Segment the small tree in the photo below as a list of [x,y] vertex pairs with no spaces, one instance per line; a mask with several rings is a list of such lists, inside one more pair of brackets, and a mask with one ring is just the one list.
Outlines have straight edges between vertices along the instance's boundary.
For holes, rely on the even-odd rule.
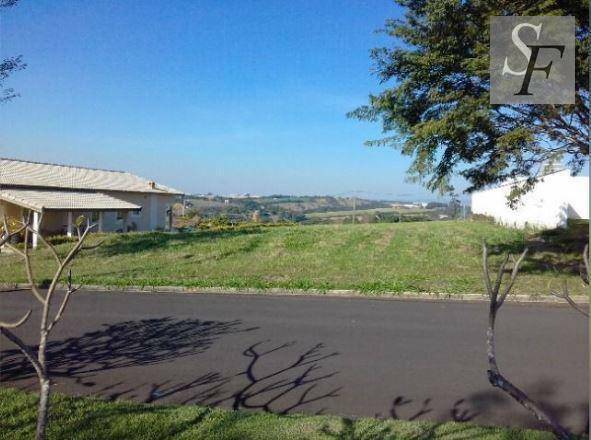
[[448,211],[452,218],[456,219],[460,217],[462,209],[462,204],[457,194],[455,192],[451,194],[450,195],[450,200],[447,206]]
[[[483,242],[483,269],[485,286],[490,300],[487,334],[487,353],[489,368],[487,372],[489,381],[493,387],[497,387],[506,393],[528,410],[540,421],[549,426],[559,439],[564,440],[571,438],[569,432],[556,420],[536,403],[528,397],[526,393],[513,384],[500,372],[497,362],[495,346],[495,327],[497,314],[511,291],[518,275],[520,267],[528,252],[527,247],[516,260],[509,253],[505,256],[498,269],[494,284],[489,273],[488,250],[487,245]],[[576,310],[588,318],[588,313],[574,302],[570,296],[565,283],[563,292],[552,294],[565,300]],[[588,245],[582,254],[585,266],[585,273],[581,275],[584,283],[589,286],[589,264]],[[503,284],[503,280],[510,258],[513,264],[508,280]]]
[[[79,289],[72,286],[71,270],[68,271],[65,292],[57,311],[52,317],[50,313],[55,295],[63,278],[64,274],[80,251],[91,248],[83,246],[88,234],[97,225],[91,225],[83,218],[79,218],[76,222],[77,240],[73,247],[64,255],[60,255],[56,248],[31,226],[31,213],[22,219],[21,226],[17,228],[11,227],[10,222],[5,216],[3,220],[3,232],[0,244],[6,246],[22,258],[24,264],[30,290],[41,306],[41,314],[39,328],[39,343],[36,351],[31,347],[25,344],[12,330],[22,325],[30,318],[32,310],[28,310],[20,319],[12,322],[0,322],[0,333],[14,343],[34,368],[39,382],[39,395],[38,414],[35,439],[40,440],[45,438],[48,415],[50,390],[50,376],[46,363],[46,348],[48,339],[51,332],[63,316],[71,296]],[[41,242],[46,246],[56,263],[56,269],[46,293],[37,287],[32,264],[29,242],[30,234],[37,234]],[[24,234],[24,241],[22,249],[11,244],[11,238],[19,234]]]

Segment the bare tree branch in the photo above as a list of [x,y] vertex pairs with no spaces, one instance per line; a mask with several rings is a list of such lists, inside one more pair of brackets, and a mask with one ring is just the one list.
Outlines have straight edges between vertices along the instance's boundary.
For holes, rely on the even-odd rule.
[[[3,236],[0,242],[5,244],[23,259],[31,291],[42,305],[41,317],[39,331],[39,342],[36,354],[17,336],[10,329],[21,325],[32,315],[30,310],[20,319],[14,322],[0,322],[0,332],[15,344],[36,370],[40,386],[38,409],[36,435],[36,440],[43,440],[45,436],[48,415],[50,388],[50,379],[46,367],[46,350],[49,334],[57,323],[61,320],[71,297],[80,287],[73,287],[71,270],[68,271],[67,288],[57,312],[52,319],[49,315],[52,308],[52,300],[63,273],[80,251],[84,249],[83,244],[89,233],[97,225],[91,225],[88,221],[86,228],[83,233],[77,224],[78,241],[70,250],[65,257],[61,258],[54,246],[45,239],[40,231],[31,226],[31,212],[29,212],[27,218],[23,218],[23,228],[11,233],[8,227],[8,220],[4,217],[4,229],[9,232]],[[48,249],[56,261],[57,267],[46,294],[42,295],[36,283],[31,259],[29,241],[31,234],[35,234]],[[22,250],[10,244],[10,235],[24,232],[24,242]]]
[[[503,304],[510,292],[518,275],[519,269],[527,253],[527,247],[517,260],[513,262],[513,267],[510,277],[499,299],[499,292],[506,264],[510,257],[507,255],[500,267],[494,287],[491,291],[488,282],[487,287],[489,291],[490,303],[489,310],[489,321],[487,331],[487,355],[489,364],[488,379],[492,386],[501,389],[528,410],[540,421],[548,425],[560,440],[567,440],[571,437],[567,430],[563,427],[552,417],[527,396],[527,394],[513,384],[501,374],[496,360],[495,339],[495,328],[497,313]],[[489,273],[488,260],[488,250],[485,242],[483,245],[483,271],[486,279]]]
[[18,327],[24,323],[28,319],[32,312],[31,310],[28,310],[22,318],[14,322],[10,322],[0,321],[0,327],[7,328],[14,328]]
[[[568,289],[568,285],[565,279],[563,286],[563,291],[561,292],[551,291],[551,295],[564,300],[574,309],[589,319],[589,312],[575,302],[570,295]],[[582,280],[585,285],[589,286],[589,248],[587,243],[582,254],[585,269],[585,273],[580,274]]]
[[84,246],[79,250],[82,251],[87,251],[96,249],[100,247],[106,240],[104,239],[95,244],[90,246]]
[[7,328],[3,327],[0,327],[0,333],[4,335],[8,339],[16,345],[17,347],[29,361],[33,366],[36,371],[38,376],[41,377],[44,373],[44,369],[38,362],[35,355],[31,349],[18,337]]
[[22,219],[25,226],[24,233],[24,244],[23,251],[12,245],[7,242],[6,245],[13,251],[22,257],[24,262],[27,277],[29,286],[31,291],[40,303],[43,304],[45,303],[45,299],[37,287],[35,281],[30,258],[29,249],[29,234],[30,230],[28,226],[29,226],[31,219],[31,213],[29,213],[26,219]]
[[69,270],[68,275],[68,280],[67,289],[63,299],[61,303],[57,313],[52,321],[47,327],[47,331],[50,332],[57,323],[62,317],[64,311],[67,305],[72,294],[79,290],[80,287],[76,288],[72,287],[72,277],[71,270]]
[[54,246],[50,243],[47,240],[39,231],[35,231],[33,228],[29,227],[30,231],[33,233],[37,234],[38,237],[41,242],[45,245],[52,255],[56,261],[56,262],[59,266],[62,262],[61,259]]
[[485,242],[483,240],[483,256],[482,254],[483,262],[483,269],[485,284],[489,298],[493,299],[492,298],[493,290],[489,271],[488,262],[488,250]]
[[509,255],[506,255],[504,259],[498,269],[496,280],[494,286],[494,291],[495,299],[498,295],[499,291],[505,271],[505,269],[509,259]]
[[568,290],[568,286],[566,281],[564,281],[563,290],[562,292],[553,291],[549,293],[554,296],[561,299],[565,300],[571,307],[589,319],[589,313],[575,302],[570,295]]
[[590,279],[589,260],[589,246],[590,245],[586,244],[582,255],[585,269],[585,273],[581,275],[583,282],[587,285],[591,284],[590,283]]
[[14,237],[20,235],[26,228],[28,224],[24,224],[16,230],[11,232],[9,227],[7,218],[5,214],[3,216],[3,228],[4,233],[2,237],[0,237],[0,247],[4,246],[7,243]]
[[[513,286],[518,274],[519,269],[528,251],[527,247],[519,257],[517,261],[514,261],[513,269],[510,276],[510,281],[506,285],[503,293],[498,302],[497,309],[501,307],[509,294]],[[500,280],[502,277],[502,273],[499,278]],[[504,263],[506,264],[507,259]]]

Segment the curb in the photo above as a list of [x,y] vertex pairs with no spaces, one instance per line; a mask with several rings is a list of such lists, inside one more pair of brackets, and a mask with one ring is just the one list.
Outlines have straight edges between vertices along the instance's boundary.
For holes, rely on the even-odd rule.
[[[88,291],[111,292],[147,293],[165,294],[170,293],[207,294],[231,294],[236,295],[283,296],[364,299],[397,300],[449,301],[489,302],[488,296],[483,294],[456,294],[429,292],[399,292],[367,293],[355,290],[339,289],[328,290],[312,289],[291,289],[271,288],[267,289],[247,288],[199,287],[169,286],[124,286],[84,285],[82,289]],[[514,303],[534,303],[567,304],[565,300],[551,295],[537,295],[517,294],[508,296],[506,301]],[[4,291],[27,290],[29,285],[22,283],[0,283],[0,293]],[[575,303],[584,305],[589,304],[589,296],[575,296],[571,298]],[[59,288],[65,288],[60,283]]]

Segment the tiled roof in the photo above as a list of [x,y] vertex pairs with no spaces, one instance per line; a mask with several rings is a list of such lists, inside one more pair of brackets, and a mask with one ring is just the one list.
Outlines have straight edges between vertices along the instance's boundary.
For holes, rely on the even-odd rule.
[[47,190],[17,189],[0,189],[0,199],[30,209],[37,211],[48,210],[98,211],[103,210],[140,210],[141,206],[133,204],[115,197],[98,192],[55,191]]
[[0,158],[0,188],[11,187],[29,187],[108,191],[116,191],[150,193],[179,195],[183,192],[148,180],[127,172],[113,171],[63,165],[40,163],[28,161]]

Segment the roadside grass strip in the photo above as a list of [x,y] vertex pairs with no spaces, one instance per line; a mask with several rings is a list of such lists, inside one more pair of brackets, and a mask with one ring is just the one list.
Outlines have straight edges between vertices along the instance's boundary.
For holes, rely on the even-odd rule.
[[[484,440],[550,440],[554,438],[550,432],[494,427],[482,427],[467,423],[450,422],[446,423],[414,422],[395,420],[360,419],[356,420],[334,416],[277,415],[273,414],[237,411],[189,405],[183,406],[170,406],[101,400],[96,398],[70,397],[60,394],[53,394],[51,401],[48,439],[91,440],[101,439],[152,440],[160,439],[273,440],[307,439],[390,440],[426,440],[430,439],[445,440],[475,439]],[[34,437],[37,398],[36,394],[0,387],[0,439],[27,440]]]

